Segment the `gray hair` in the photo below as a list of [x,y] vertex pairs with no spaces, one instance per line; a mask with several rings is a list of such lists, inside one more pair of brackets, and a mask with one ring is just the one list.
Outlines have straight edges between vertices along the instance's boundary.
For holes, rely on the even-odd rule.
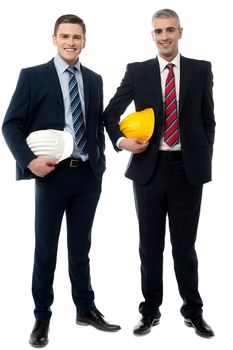
[[156,20],[154,19],[163,18],[168,18],[172,17],[176,19],[178,23],[179,27],[180,26],[180,22],[179,17],[176,12],[170,9],[164,9],[160,10],[154,13],[152,17],[152,21]]

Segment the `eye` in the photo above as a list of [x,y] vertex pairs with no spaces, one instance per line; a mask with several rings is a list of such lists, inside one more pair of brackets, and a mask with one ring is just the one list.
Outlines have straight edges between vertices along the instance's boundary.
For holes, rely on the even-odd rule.
[[175,32],[175,28],[168,28],[167,31],[171,33],[174,32]]
[[83,37],[76,35],[78,36],[74,36],[74,39],[79,40],[83,39],[81,38]]
[[154,29],[154,33],[157,34],[159,34],[163,31],[160,29]]

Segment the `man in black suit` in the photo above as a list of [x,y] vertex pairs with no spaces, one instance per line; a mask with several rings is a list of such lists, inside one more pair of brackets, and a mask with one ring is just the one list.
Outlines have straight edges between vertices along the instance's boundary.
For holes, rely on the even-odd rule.
[[[72,288],[72,295],[77,311],[76,323],[83,325],[91,325],[103,331],[115,331],[121,328],[117,325],[109,324],[95,306],[93,289],[91,285],[88,256],[91,243],[91,230],[98,201],[100,196],[102,178],[105,168],[105,161],[104,150],[105,146],[104,129],[102,117],[103,107],[103,86],[101,76],[81,65],[78,57],[85,46],[86,27],[82,19],[74,15],[63,15],[56,20],[54,31],[53,42],[57,49],[57,56],[47,63],[37,66],[23,69],[20,74],[17,85],[4,119],[3,126],[3,133],[7,143],[17,163],[17,179],[24,179],[35,178],[36,207],[35,222],[35,233],[36,237],[32,289],[35,306],[34,312],[36,320],[35,325],[30,337],[30,345],[37,347],[45,346],[48,342],[48,331],[51,314],[50,308],[53,302],[53,283],[59,235],[64,212],[66,212],[68,245],[69,271]],[[65,130],[75,136],[69,92],[69,73],[66,69],[72,66],[78,86],[81,108],[81,112],[84,118],[85,147],[81,149],[75,141],[73,151],[69,158],[60,162],[41,156],[36,157],[27,144],[26,139],[29,134],[36,130],[50,129]]]
[[[138,217],[140,234],[140,251],[142,284],[142,292],[145,300],[139,305],[139,310],[142,315],[141,319],[134,329],[134,334],[140,335],[148,333],[152,327],[158,324],[161,316],[159,309],[162,302],[163,290],[163,280],[162,275],[166,217],[168,217],[175,271],[180,294],[183,300],[181,311],[187,326],[194,327],[197,334],[204,337],[210,337],[214,335],[213,331],[204,320],[202,314],[203,303],[198,290],[198,279],[197,258],[195,248],[195,243],[199,218],[203,184],[211,180],[211,162],[213,149],[215,126],[212,91],[213,79],[210,62],[191,59],[181,56],[178,50],[178,42],[182,35],[182,30],[178,16],[173,10],[165,9],[154,13],[152,20],[152,37],[158,49],[158,57],[144,62],[128,64],[125,75],[117,91],[104,112],[104,120],[106,128],[116,151],[123,149],[132,153],[125,175],[133,181],[136,209]],[[119,127],[119,118],[133,100],[137,112],[152,107],[155,114],[155,128],[151,139],[147,142],[133,138],[125,138]]]

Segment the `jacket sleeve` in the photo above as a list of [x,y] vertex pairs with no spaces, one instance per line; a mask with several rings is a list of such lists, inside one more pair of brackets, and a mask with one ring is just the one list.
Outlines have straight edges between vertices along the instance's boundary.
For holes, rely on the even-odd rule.
[[131,69],[131,64],[128,64],[126,71],[121,83],[112,99],[110,101],[103,114],[104,124],[106,128],[108,134],[113,144],[115,150],[119,151],[116,145],[117,140],[121,137],[124,136],[119,127],[120,119],[121,115],[125,112],[126,108],[129,106],[133,99],[133,89]]
[[216,125],[214,113],[213,89],[213,76],[211,67],[211,63],[208,62],[206,73],[204,91],[202,104],[203,118],[204,128],[211,152],[213,152],[213,147],[215,135],[215,125]]
[[2,130],[5,140],[17,163],[20,167],[23,173],[30,162],[36,157],[27,145],[26,141],[27,133],[26,135],[28,115],[30,108],[30,85],[26,70],[22,69],[20,73],[16,88],[11,100],[5,116],[3,121]]
[[103,121],[103,84],[102,77],[100,77],[99,80],[100,81],[99,84],[100,102],[100,112],[99,114],[100,116],[98,120],[98,136],[100,151],[102,157],[104,158],[105,144],[104,124]]

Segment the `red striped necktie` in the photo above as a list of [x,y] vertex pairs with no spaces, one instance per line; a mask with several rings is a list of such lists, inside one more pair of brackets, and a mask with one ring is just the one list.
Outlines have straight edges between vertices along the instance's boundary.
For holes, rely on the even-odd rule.
[[166,79],[165,86],[165,92],[164,111],[165,115],[164,128],[164,140],[166,144],[170,147],[172,147],[176,145],[179,141],[178,119],[177,114],[176,88],[175,87],[175,78],[173,70],[174,64],[170,63],[166,67],[169,71]]

